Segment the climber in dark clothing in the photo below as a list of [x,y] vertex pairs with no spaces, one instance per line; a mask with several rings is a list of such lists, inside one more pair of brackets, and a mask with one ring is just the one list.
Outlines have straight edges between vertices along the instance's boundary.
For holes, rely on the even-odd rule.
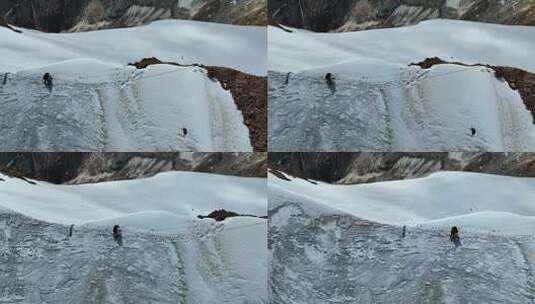
[[49,73],[45,73],[43,77],[43,81],[45,86],[49,91],[51,94],[53,87],[53,81],[52,77]]
[[122,246],[123,244],[122,235],[122,231],[118,224],[113,227],[113,239],[117,242],[119,246]]
[[472,127],[471,130],[471,135],[473,138],[476,134],[476,129]]
[[285,85],[288,85],[289,84],[291,72],[288,72],[286,76],[285,83]]
[[457,247],[461,246],[461,242],[460,240],[458,228],[455,226],[454,225],[451,229],[450,235],[450,239],[455,245]]
[[333,84],[334,82],[334,78],[332,77],[332,73],[326,73],[325,75],[325,79],[328,85]]
[[331,73],[326,73],[325,75],[325,79],[328,87],[331,91],[333,95],[334,94],[336,90],[335,78],[333,77]]
[[74,228],[74,224],[71,224],[69,228],[69,230],[68,237],[72,237],[73,235]]
[[183,128],[182,130],[183,132],[183,136],[186,137],[188,133],[188,132],[187,128]]

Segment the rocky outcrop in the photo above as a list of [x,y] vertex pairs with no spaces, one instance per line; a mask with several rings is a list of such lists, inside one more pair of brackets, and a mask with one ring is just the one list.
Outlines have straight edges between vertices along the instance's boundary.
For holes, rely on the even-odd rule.
[[518,91],[527,109],[531,112],[533,118],[533,122],[535,125],[535,74],[516,68],[508,67],[496,66],[494,68],[496,77],[501,78],[508,82],[509,86],[513,89]]
[[[210,21],[246,25],[266,25],[267,19],[267,0],[236,0],[232,1],[212,0],[193,0],[191,7],[186,10],[189,11],[189,19],[204,21]],[[185,3],[189,1],[181,1]]]
[[270,19],[275,23],[322,32],[329,31],[352,31],[369,29],[401,26],[415,24],[421,21],[436,18],[447,18],[505,24],[530,25],[535,25],[535,0],[506,1],[498,0],[460,0],[456,1],[438,0],[358,0],[336,1],[308,0],[271,0],[268,13]]
[[343,25],[346,19],[356,4],[356,0],[338,1],[306,0],[269,0],[268,13],[273,21],[292,27],[303,28],[320,32],[333,30]]
[[78,17],[87,1],[79,1],[57,0],[48,1],[40,0],[25,0],[18,1],[16,5],[9,9],[5,15],[7,21],[15,25],[22,27],[35,29],[48,32],[59,32],[67,29],[74,25]]
[[136,178],[150,176],[167,171],[190,171],[203,172],[250,177],[266,177],[267,153],[261,153],[0,153],[0,172],[13,176],[47,181],[53,183],[84,183]]
[[292,153],[269,153],[269,167],[298,177],[307,178],[329,182],[335,182],[345,176],[350,165],[356,154],[348,153],[315,153],[296,152]]
[[256,152],[254,153],[193,153],[192,156],[191,167],[193,171],[202,172],[210,172],[229,175],[234,175],[248,177],[266,177],[267,173],[267,153]]
[[201,215],[196,216],[200,219],[210,218],[213,219],[218,222],[226,220],[227,218],[236,217],[251,217],[262,218],[267,219],[267,216],[260,216],[244,214],[240,214],[230,211],[228,211],[224,209],[219,209],[221,210],[216,210],[205,216]]
[[18,26],[35,29],[48,32],[81,31],[133,26],[144,24],[157,20],[168,19],[186,19],[245,25],[266,25],[266,0],[241,0],[231,1],[209,0],[83,0],[9,0],[0,6],[0,15],[5,15],[6,20]]
[[78,169],[84,157],[88,155],[81,153],[68,153],[64,154],[54,153],[0,153],[0,172],[17,177],[26,177],[34,179],[45,180],[54,183],[61,183],[67,181],[76,177],[78,173]]
[[431,173],[443,170],[477,172],[524,177],[535,177],[535,153],[469,153],[454,152],[450,153],[269,153],[269,167],[295,176],[332,183],[349,184],[354,184],[393,180],[426,176]]
[[21,31],[10,26],[4,18],[0,16],[0,27],[4,27],[9,29],[15,32],[20,33],[21,33]]
[[267,78],[247,74],[230,68],[216,67],[211,66],[207,68],[209,77],[214,78],[221,82],[224,88],[229,89],[238,108],[242,113],[245,125],[248,127],[251,141],[254,147],[254,151],[267,151]]

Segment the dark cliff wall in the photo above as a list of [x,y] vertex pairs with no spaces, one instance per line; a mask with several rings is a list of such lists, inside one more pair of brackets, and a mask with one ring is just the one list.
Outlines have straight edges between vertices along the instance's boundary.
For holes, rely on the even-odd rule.
[[269,153],[269,167],[296,176],[333,183],[351,184],[401,179],[424,176],[434,172],[446,170],[451,171],[464,171],[525,177],[535,177],[535,153]]
[[302,28],[318,31],[328,31],[342,26],[345,21],[347,15],[355,4],[356,0],[351,0],[333,1],[329,0],[325,1],[309,0],[269,0],[268,7],[268,14],[274,20],[279,23],[293,27]]
[[225,23],[249,25],[266,25],[266,0],[242,0],[234,1],[212,0],[194,0],[195,7],[187,8],[180,6],[178,0],[2,0],[0,7],[0,13],[11,24],[22,27],[36,29],[47,32],[82,31],[110,28],[134,26],[151,22],[157,20],[173,18],[178,19],[189,19]]
[[267,168],[267,153],[261,153],[0,153],[0,172],[16,176],[46,181],[53,183],[83,183],[135,178],[151,176],[160,172],[171,171],[191,171],[250,177],[265,177]]
[[452,7],[448,5],[446,0],[343,0],[339,1],[329,0],[269,0],[268,15],[272,24],[280,24],[322,32],[329,31],[351,31],[378,28],[401,26],[415,24],[424,20],[438,18],[447,18],[505,24],[535,25],[535,0],[504,1],[494,0],[462,0],[459,7]]

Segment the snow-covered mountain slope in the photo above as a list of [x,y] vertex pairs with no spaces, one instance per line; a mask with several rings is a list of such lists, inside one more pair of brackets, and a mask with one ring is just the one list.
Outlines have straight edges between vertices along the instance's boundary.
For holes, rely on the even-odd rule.
[[532,234],[535,230],[535,204],[533,204],[533,192],[535,188],[535,178],[524,178],[465,172],[438,172],[422,178],[354,185],[333,185],[320,182],[316,184],[298,178],[287,181],[270,175],[269,182],[270,191],[278,191],[291,194],[290,197],[301,198],[304,202],[337,210],[365,219],[386,224],[415,226],[450,227],[459,222],[467,229],[490,232],[509,233],[524,235]]
[[[426,71],[408,64],[436,56],[468,64],[479,63],[514,67],[534,72],[535,61],[528,50],[534,50],[535,28],[493,25],[459,21],[436,20],[409,27],[336,34],[320,34],[297,30],[290,33],[274,27],[269,27],[269,95],[270,105],[269,118],[270,150],[275,151],[453,151],[531,151],[535,146],[533,118],[525,106],[519,94],[504,81],[496,78],[493,70],[482,67],[469,67],[452,64],[435,66]],[[330,87],[325,83],[324,75],[329,72],[335,75],[335,85]],[[475,137],[470,133],[473,127],[476,132]]]
[[[229,91],[225,90],[217,80],[210,79],[204,69],[189,64],[199,64],[232,68],[255,75],[265,75],[266,52],[266,31],[259,27],[242,27],[186,21],[162,21],[141,27],[72,34],[48,34],[27,30],[20,34],[4,29],[0,29],[0,38],[3,42],[0,48],[0,55],[7,60],[0,61],[0,71],[3,77],[0,87],[0,98],[2,133],[2,146],[8,151],[241,151],[253,151],[248,128]],[[186,66],[158,65],[139,71],[127,64],[153,55],[164,61],[176,62]],[[42,74],[50,72],[54,79],[54,90],[50,94],[42,83]]]
[[[0,36],[3,42],[0,51],[3,59],[0,64],[0,68],[4,71],[12,72],[46,66],[69,60],[86,58],[95,59],[108,63],[124,66],[128,63],[138,61],[143,58],[156,57],[163,61],[184,64],[201,64],[209,66],[219,66],[233,68],[254,75],[266,75],[266,28],[254,26],[236,26],[194,21],[174,20],[166,20],[132,28],[104,30],[91,32],[51,34],[32,30],[27,30],[21,35],[5,29],[0,29]],[[86,73],[91,71],[69,70],[73,73],[77,72]]]
[[400,28],[384,29],[350,33],[315,33],[297,29],[287,32],[272,26],[268,27],[269,51],[269,70],[284,72],[296,72],[330,67],[341,71],[346,63],[359,62],[362,68],[354,72],[358,75],[382,64],[384,66],[376,72],[389,72],[394,68],[406,67],[409,63],[422,61],[426,58],[435,56],[468,64],[477,63],[516,67],[535,72],[534,59],[530,55],[535,46],[535,42],[532,38],[535,34],[535,27],[498,25],[464,21],[446,20],[434,20],[423,22],[417,25]]
[[[167,172],[146,179],[79,185],[54,185],[42,182],[34,184],[2,175],[0,182],[0,204],[3,221],[1,226],[4,238],[0,238],[0,248],[6,250],[6,256],[20,264],[20,268],[11,268],[8,281],[1,280],[0,286],[20,286],[8,291],[6,296],[28,303],[38,303],[53,296],[63,298],[71,296],[68,292],[89,293],[85,303],[90,303],[96,294],[104,301],[126,301],[137,297],[132,292],[132,284],[144,284],[160,295],[158,302],[199,303],[267,303],[267,220],[259,218],[238,217],[217,223],[210,219],[200,220],[195,217],[222,208],[242,214],[265,216],[267,212],[266,181],[262,178],[245,178],[189,172]],[[111,227],[116,224],[122,225],[125,245],[117,249],[111,235]],[[9,236],[17,230],[27,229],[26,233],[36,238],[13,239]],[[20,255],[21,247],[43,253],[38,257]],[[43,258],[47,260],[30,275],[26,275],[26,270]],[[60,279],[40,283],[39,278],[52,273]],[[69,240],[65,238],[70,223],[75,225],[74,237]],[[139,298],[151,298],[150,294],[143,294]],[[81,273],[74,270],[86,265]],[[50,227],[45,232],[40,226]],[[46,292],[56,290],[56,294]]]
[[[32,185],[23,180],[0,175],[5,181],[0,182],[0,206],[22,213],[40,220],[57,223],[78,225],[90,222],[105,220],[127,220],[133,216],[137,217],[132,223],[143,228],[176,232],[176,230],[162,229],[159,225],[168,227],[164,221],[153,221],[154,211],[175,218],[173,222],[179,229],[182,222],[188,223],[199,214],[207,214],[218,209],[225,209],[242,214],[266,215],[266,186],[264,178],[248,178],[193,172],[165,172],[148,178],[78,185],[56,185],[42,182]],[[142,216],[147,212],[148,221],[142,221]]]
[[[269,177],[269,232],[270,270],[269,285],[271,301],[279,303],[532,303],[535,299],[535,250],[533,233],[535,229],[535,211],[532,195],[535,183],[532,179],[445,172],[421,179],[353,186],[335,186],[287,177],[292,181],[285,181],[273,176]],[[449,239],[449,227],[458,225],[463,246],[456,249]],[[402,238],[402,223],[408,223],[406,237]],[[443,222],[429,221],[430,218],[442,218]],[[518,218],[527,219],[521,223]]]

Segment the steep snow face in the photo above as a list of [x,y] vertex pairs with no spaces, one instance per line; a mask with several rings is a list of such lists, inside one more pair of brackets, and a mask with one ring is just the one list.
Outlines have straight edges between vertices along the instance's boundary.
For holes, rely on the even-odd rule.
[[159,303],[186,303],[187,293],[186,275],[182,253],[176,246],[177,237],[173,237],[127,231],[124,239],[125,243],[124,247],[118,247],[111,237],[109,230],[81,227],[75,227],[72,236],[67,238],[69,227],[40,221],[18,214],[2,211],[0,213],[0,287],[1,291],[0,302],[9,303],[128,303],[157,301]]
[[462,172],[438,172],[422,178],[354,185],[334,185],[322,183],[314,184],[301,179],[283,180],[270,175],[269,182],[270,192],[287,194],[286,198],[308,203],[312,206],[316,206],[322,210],[327,208],[329,213],[336,210],[348,213],[361,218],[387,224],[446,228],[463,223],[464,229],[479,231],[521,235],[531,235],[535,227],[535,209],[533,193],[535,189],[535,179]]
[[[267,220],[259,218],[239,217],[216,223],[210,219],[199,220],[195,217],[222,208],[239,213],[263,216],[267,214],[266,180],[262,178],[243,178],[188,172],[168,172],[144,179],[81,185],[56,185],[40,182],[35,184],[1,175],[0,186],[0,252],[0,259],[6,258],[8,280],[0,279],[0,287],[7,291],[1,295],[8,299],[16,298],[26,303],[39,303],[53,299],[67,299],[74,294],[84,293],[81,303],[88,303],[97,296],[104,302],[125,302],[136,297],[131,288],[137,284],[149,286],[151,290],[136,299],[150,298],[161,303],[267,303]],[[111,237],[111,227],[116,224],[122,227],[125,246],[118,249]],[[73,238],[65,237],[70,227],[61,224],[75,224]],[[11,234],[33,236],[15,240],[3,236]],[[46,263],[34,268],[36,257],[44,257]],[[36,253],[18,256],[21,247]],[[52,274],[58,280],[40,280]]]
[[[197,67],[151,66],[141,71],[131,68],[123,68],[90,60],[72,60],[43,68],[9,74],[6,85],[0,87],[1,120],[3,124],[0,143],[9,151],[230,151],[252,151],[248,128],[244,124],[242,113],[237,108],[229,91],[224,90],[217,81],[209,79],[205,70]],[[54,75],[54,88],[51,94],[40,82],[40,76],[46,70]],[[81,71],[72,73],[72,68]]]
[[[135,28],[71,34],[46,34],[29,30],[17,36],[11,35],[7,29],[0,30],[0,39],[5,42],[0,49],[0,54],[11,60],[0,62],[0,97],[2,133],[1,144],[11,151],[253,151],[248,129],[229,91],[225,90],[218,81],[209,78],[205,69],[193,66],[158,65],[139,71],[125,65],[147,57],[157,57],[161,60],[175,62],[186,65],[199,64],[229,67],[252,74],[265,75],[266,49],[265,29],[253,27],[240,27],[185,21],[165,21]],[[51,73],[54,79],[54,87],[51,94],[40,81],[45,72]]]
[[[434,67],[429,70],[421,70],[414,68],[392,68],[391,75],[370,72],[369,76],[357,72],[368,68],[359,63],[348,63],[337,73],[335,90],[328,87],[322,77],[328,71],[337,71],[336,67],[327,68],[290,75],[286,85],[287,74],[269,72],[269,95],[270,107],[268,125],[268,138],[271,151],[474,151],[532,151],[535,147],[535,127],[531,114],[526,108],[518,92],[511,89],[506,82],[496,79],[492,70],[485,68],[474,68],[444,65]],[[351,74],[345,70],[353,69],[355,73]]]
[[533,237],[504,236],[463,232],[461,227],[462,246],[456,249],[449,239],[447,229],[436,230],[415,228],[407,229],[406,238],[401,238],[402,228],[383,224],[372,223],[347,214],[319,214],[309,211],[312,207],[295,199],[280,200],[276,207],[270,203],[270,225],[269,229],[270,259],[269,289],[272,302],[289,304],[354,303],[532,303],[534,299],[535,250]]
[[[339,34],[317,34],[299,30],[289,33],[276,28],[269,28],[270,83],[269,142],[271,151],[530,151],[535,148],[533,119],[519,95],[503,81],[495,78],[491,69],[454,65],[440,65],[424,71],[407,65],[434,56],[466,63],[483,63],[516,67],[532,71],[535,62],[526,50],[535,50],[535,44],[528,37],[535,36],[533,28],[486,25],[467,22],[438,20],[410,27]],[[325,73],[334,73],[336,83],[329,88],[324,79]],[[523,49],[510,48],[513,44]]]
[[[285,181],[273,176],[269,177],[269,200],[270,302],[281,303],[485,303],[494,302],[531,303],[534,299],[535,250],[533,232],[535,228],[535,208],[533,204],[534,179],[446,172],[420,179],[352,186],[336,186],[291,178]],[[462,245],[457,249],[449,240],[449,228],[454,225],[459,225]],[[402,237],[402,224],[407,224],[406,237]]]
[[268,261],[267,250],[267,220],[247,218],[239,219],[235,218],[226,221],[225,224],[201,221],[191,226],[189,232],[191,236],[181,243],[179,248],[185,252],[185,267],[188,278],[187,284],[190,297],[186,303],[190,304],[203,303],[211,304],[224,303],[242,303],[246,304],[267,303],[268,294],[266,286],[268,278],[267,265]]

